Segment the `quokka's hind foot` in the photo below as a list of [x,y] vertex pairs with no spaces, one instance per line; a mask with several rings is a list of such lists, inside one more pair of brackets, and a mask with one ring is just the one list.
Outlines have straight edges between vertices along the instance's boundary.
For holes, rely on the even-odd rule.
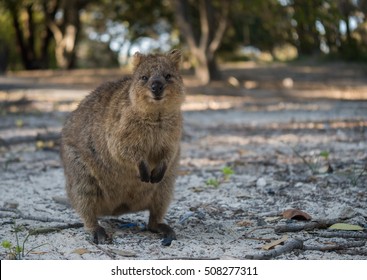
[[164,223],[160,223],[154,226],[148,225],[148,229],[153,232],[155,233],[159,233],[163,234],[164,239],[162,241],[162,245],[165,246],[170,246],[173,240],[177,240],[176,234],[175,233],[173,229],[168,225]]
[[111,239],[107,234],[104,228],[100,226],[98,226],[93,230],[91,231],[92,235],[92,241],[96,244],[104,244],[111,243]]

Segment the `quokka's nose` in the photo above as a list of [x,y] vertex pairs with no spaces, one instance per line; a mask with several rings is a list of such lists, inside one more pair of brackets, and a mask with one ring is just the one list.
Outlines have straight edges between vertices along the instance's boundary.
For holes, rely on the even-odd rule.
[[162,95],[163,89],[163,83],[159,81],[153,81],[153,83],[151,85],[151,90],[153,94],[157,97],[160,97],[161,93]]

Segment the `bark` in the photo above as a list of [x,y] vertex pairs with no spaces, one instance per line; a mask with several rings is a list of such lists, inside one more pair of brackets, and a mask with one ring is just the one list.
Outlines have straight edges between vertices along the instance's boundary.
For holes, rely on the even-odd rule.
[[26,43],[20,23],[18,19],[18,7],[13,3],[9,1],[5,2],[10,13],[12,19],[12,23],[15,30],[16,36],[17,41],[23,65],[27,70],[33,68],[31,62],[29,58],[28,47]]
[[207,84],[212,80],[216,80],[220,79],[220,75],[215,58],[216,51],[217,51],[223,38],[227,26],[228,18],[228,14],[230,1],[221,1],[221,11],[215,11],[211,1],[205,0],[200,0],[198,4],[199,18],[199,33],[197,36],[194,31],[196,27],[194,22],[190,16],[188,4],[188,1],[182,0],[175,0],[174,5],[176,21],[182,35],[186,41],[195,61],[194,64],[196,74],[203,84]]
[[63,18],[59,24],[55,21],[49,21],[48,25],[53,35],[56,42],[55,51],[55,55],[58,66],[63,69],[70,69],[75,67],[76,57],[76,47],[79,35],[80,25],[81,25],[80,20],[79,13],[82,8],[87,4],[87,1],[79,0],[80,1],[65,0],[62,2]]
[[[45,32],[40,32],[40,34],[35,34],[36,28],[34,18],[34,3],[24,4],[25,5],[11,1],[4,1],[10,13],[14,29],[16,34],[17,44],[20,52],[22,63],[25,69],[29,70],[36,69],[45,69],[49,67],[48,50],[53,35],[47,26],[47,22],[50,20],[50,14],[53,20],[57,9],[57,6],[50,10],[46,9],[47,5],[47,2],[51,3],[59,1],[43,1],[42,4],[45,20],[43,28]],[[40,49],[36,49],[37,45],[36,41],[37,36],[40,36]],[[22,18],[21,15],[22,10],[26,16],[23,22],[21,22]]]

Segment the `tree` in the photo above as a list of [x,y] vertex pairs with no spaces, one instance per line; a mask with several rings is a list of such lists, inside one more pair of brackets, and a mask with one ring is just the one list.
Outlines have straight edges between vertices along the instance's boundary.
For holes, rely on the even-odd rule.
[[23,64],[25,69],[45,69],[50,67],[50,51],[53,41],[55,41],[54,49],[57,66],[64,69],[69,69],[75,67],[75,52],[80,30],[80,11],[91,1],[83,0],[38,0],[34,1],[24,0],[4,0],[4,6],[10,14],[12,20],[12,24],[15,31],[17,43]]
[[[15,33],[18,46],[23,64],[25,69],[35,69],[46,68],[49,66],[48,61],[48,49],[52,35],[51,33],[46,31],[40,15],[39,6],[39,2],[20,0],[16,1],[10,0],[4,0],[3,4],[8,11],[10,15]],[[56,9],[48,11],[51,14],[55,13]]]
[[227,26],[228,20],[230,1],[216,1],[202,0],[198,1],[174,0],[173,2],[173,6],[178,27],[181,33],[181,37],[186,41],[190,51],[195,59],[195,72],[203,84],[220,78],[215,56],[223,38]]
[[321,0],[303,1],[305,0],[293,0],[291,6],[293,7],[294,15],[293,17],[296,22],[296,31],[298,36],[297,43],[298,50],[299,54],[308,55],[319,52],[320,48],[319,32],[317,30],[316,25],[316,21],[318,18],[318,11],[321,6],[323,1]]
[[[80,12],[90,1],[84,0],[55,0],[51,1],[43,1],[44,10],[46,17],[46,23],[48,28],[52,33],[55,40],[55,55],[58,67],[65,69],[70,69],[75,67],[76,57],[76,48],[78,41],[81,27]],[[55,14],[51,15],[47,11],[47,6],[46,2],[50,3],[51,2],[53,6],[59,7],[58,12],[61,17],[56,19]]]

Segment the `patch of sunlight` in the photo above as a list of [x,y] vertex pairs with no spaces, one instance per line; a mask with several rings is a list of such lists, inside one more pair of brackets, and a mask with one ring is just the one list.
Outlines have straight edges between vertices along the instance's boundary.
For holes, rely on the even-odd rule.
[[182,110],[185,111],[192,111],[211,110],[218,110],[229,109],[234,107],[234,104],[230,102],[224,102],[226,101],[219,102],[211,100],[207,101],[195,102],[185,102],[182,107]]

